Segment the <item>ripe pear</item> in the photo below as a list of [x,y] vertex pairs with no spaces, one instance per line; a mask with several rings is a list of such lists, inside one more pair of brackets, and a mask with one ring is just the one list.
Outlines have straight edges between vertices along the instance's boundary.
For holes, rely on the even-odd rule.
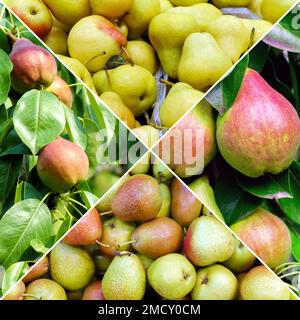
[[45,43],[54,53],[64,55],[68,55],[68,45],[67,41],[68,37],[66,33],[61,29],[53,26],[49,34],[48,34],[44,40]]
[[102,16],[93,15],[84,18],[78,21],[72,28],[68,37],[68,45],[70,56],[80,61],[91,72],[96,72],[105,68],[107,62],[111,57],[120,53],[120,46],[126,46],[127,40],[114,24]]
[[237,235],[247,245],[271,268],[274,268],[288,261],[291,254],[291,236],[289,230],[284,222],[280,218],[261,208],[260,208],[244,219],[232,225],[231,228]]
[[172,173],[168,168],[166,164],[164,164],[159,160],[156,158],[154,158],[152,170],[153,170],[153,174],[156,179],[161,183],[169,183],[170,180],[174,177]]
[[93,276],[95,272],[95,267],[92,259],[87,252],[87,251],[81,248],[71,246],[63,242],[59,242],[56,246],[50,253],[50,270],[52,279],[58,283],[66,289],[71,291],[75,291],[84,288],[89,283]]
[[126,254],[122,254],[121,256],[116,256],[110,265],[107,271],[104,275],[102,282],[102,288],[103,294],[106,300],[141,300],[145,294],[146,288],[146,273],[144,268],[139,258],[135,255],[131,253]]
[[254,28],[253,43],[253,44],[260,40],[260,39],[269,32],[273,25],[269,22],[265,20],[251,19],[240,19],[241,21],[248,30],[251,33]]
[[142,157],[139,162],[135,164],[132,168],[130,172],[131,175],[143,174],[147,174],[149,172],[151,165],[151,153],[149,152],[142,156]]
[[48,35],[51,30],[53,23],[51,14],[49,10],[46,5],[42,1],[38,0],[21,0],[23,1],[15,0],[5,0],[4,3],[24,22],[36,35],[42,39]]
[[73,143],[60,137],[58,138],[43,148],[39,153],[37,163],[37,171],[40,179],[48,188],[58,193],[63,193],[67,191],[76,184],[81,182],[87,179],[89,168],[89,161],[87,156],[83,149],[80,146]]
[[217,122],[217,140],[220,151],[224,159],[233,167],[245,175],[254,178],[264,175],[266,173],[278,174],[290,166],[292,162],[296,157],[300,144],[300,119],[294,107],[285,97],[275,90],[254,70],[247,69],[241,88],[233,105],[224,116],[219,116]]
[[90,0],[90,5],[92,9],[93,14],[96,15],[100,15],[105,17],[110,20],[114,20],[125,15],[125,14],[129,12],[133,5],[133,0]]
[[9,56],[13,65],[12,78],[12,84],[15,90],[21,93],[29,89],[38,88],[42,86],[49,86],[54,80],[57,74],[57,66],[55,58],[48,51],[41,47],[32,43],[30,40],[23,38],[16,41]]
[[39,279],[32,282],[26,287],[25,296],[24,300],[67,300],[67,296],[65,291],[63,287],[61,285],[54,281],[49,279]]
[[[120,180],[120,177],[116,174],[115,173],[110,171],[111,170],[104,170],[97,172],[94,176],[89,182],[90,187],[93,194],[100,198],[113,186]],[[105,210],[108,211],[110,210]]]
[[152,1],[144,0],[133,0],[133,4],[128,14],[124,16],[124,21],[128,27],[129,31],[129,40],[137,39],[142,36],[143,33],[147,31],[150,22],[154,17],[160,13],[160,0],[150,0]]
[[196,90],[189,85],[185,83],[177,82],[171,89],[168,94],[166,98],[161,105],[159,113],[162,126],[170,128],[187,112],[200,101],[203,96],[203,92]]
[[61,101],[67,106],[70,108],[72,107],[73,101],[73,95],[71,90],[69,86],[63,79],[58,76],[56,76],[54,80],[50,86],[46,89],[47,91],[52,93],[58,97],[60,101]]
[[165,72],[172,78],[177,79],[177,74],[178,66],[182,53],[182,47],[187,36],[194,32],[199,31],[196,21],[190,15],[165,12],[156,16],[151,22],[149,26],[149,38],[159,57],[159,59]]
[[28,283],[32,282],[32,281],[42,277],[48,272],[49,268],[49,258],[46,256],[45,256],[37,263],[31,267],[26,275],[23,279],[23,282],[27,284]]
[[176,253],[172,253],[159,258],[152,263],[147,272],[148,280],[151,287],[161,296],[167,299],[172,300],[180,299],[184,297],[191,292],[196,282],[196,272],[194,267],[183,255]]
[[227,7],[247,7],[249,5],[250,1],[251,0],[212,0],[212,3],[218,7],[220,8]]
[[87,16],[91,14],[91,10],[89,0],[77,0],[76,2],[68,0],[61,0],[58,6],[57,0],[42,0],[48,7],[51,11],[55,18],[59,20],[60,22],[69,26],[72,26],[78,21],[82,18]]
[[249,271],[243,278],[240,284],[240,294],[242,300],[290,300],[290,292],[281,280],[269,271],[266,267],[261,265],[254,268]]
[[129,57],[133,63],[142,67],[143,67],[148,70],[153,74],[155,74],[158,68],[158,63],[155,51],[151,45],[144,41],[140,40],[131,40],[133,41],[128,41],[126,48],[127,54],[128,52]]
[[101,300],[105,300],[105,298],[104,298],[101,286],[101,281],[96,281],[92,283],[87,287],[85,289],[82,298],[82,300],[97,300],[97,301]]
[[168,217],[170,216],[171,206],[171,193],[169,188],[166,184],[162,183],[160,183],[160,189],[162,197],[162,201],[163,200],[161,208],[158,214],[157,213],[157,218],[162,217]]
[[133,242],[132,246],[136,251],[154,259],[166,255],[170,253],[178,252],[181,248],[183,239],[183,233],[182,229],[179,224],[172,219],[165,217],[160,217],[162,218],[157,218],[149,222],[144,223],[135,229],[135,230],[132,234],[131,238]]
[[261,5],[263,0],[250,0],[250,2],[248,6],[248,10],[249,9],[260,17],[262,17],[261,10]]
[[223,224],[213,217],[201,216],[203,217],[198,218],[189,226],[184,243],[184,251],[187,257],[194,265],[201,266],[208,266],[220,262],[224,262],[234,253],[236,240],[233,235]]
[[139,221],[144,222],[155,218],[159,212],[162,205],[162,198],[159,185],[156,179],[148,175],[142,174],[131,176],[123,185],[122,185],[115,195],[112,201],[112,210],[116,217],[125,221]]
[[132,129],[135,128],[136,124],[135,118],[131,110],[125,105],[120,96],[116,93],[111,91],[108,91],[103,93],[100,97],[105,104],[123,121],[125,122],[128,127]]
[[135,223],[131,222],[125,222],[115,217],[112,217],[105,221],[103,225],[103,230],[102,235],[100,240],[99,251],[108,258],[112,258],[116,255],[116,251],[131,251],[132,249],[131,243],[131,238],[132,234],[136,228]]
[[292,8],[297,2],[296,0],[263,0],[261,4],[261,12],[264,19],[270,21],[271,23],[275,23]]
[[56,27],[62,30],[67,34],[68,34],[72,26],[67,25],[61,22],[55,17],[52,14],[53,26],[54,27]]
[[251,33],[248,29],[239,18],[233,16],[227,15],[223,15],[215,19],[206,27],[205,31],[211,34],[215,39],[220,47],[231,59],[233,63],[237,62],[242,54],[248,49],[250,45]]
[[23,281],[20,281],[14,286],[3,296],[3,300],[23,300],[24,298],[23,294],[25,293],[25,285]]
[[197,280],[194,288],[192,292],[192,300],[234,300],[237,294],[238,287],[238,283],[237,279],[233,273],[228,269],[221,265],[217,264],[201,269],[197,273]]
[[172,3],[168,0],[160,0],[160,11],[161,13],[167,11],[169,9],[173,8],[173,7]]
[[93,259],[95,266],[97,274],[102,275],[105,273],[109,266],[112,260],[112,258],[101,254],[94,254],[93,257]]
[[206,2],[209,0],[170,0],[174,6],[189,6],[200,3],[201,2]]
[[172,218],[176,221],[183,227],[188,227],[193,221],[199,217],[202,208],[202,204],[191,192],[182,182],[175,178],[171,181],[171,191],[172,199],[171,212]]
[[136,255],[140,260],[146,272],[148,270],[151,265],[154,261],[154,260],[140,253],[136,253]]
[[231,60],[227,54],[222,50],[212,35],[208,33],[194,33],[189,36],[186,39],[183,47],[182,54],[178,67],[178,79],[191,85],[196,89],[201,90],[207,90],[210,86],[214,84],[231,68],[232,64]]

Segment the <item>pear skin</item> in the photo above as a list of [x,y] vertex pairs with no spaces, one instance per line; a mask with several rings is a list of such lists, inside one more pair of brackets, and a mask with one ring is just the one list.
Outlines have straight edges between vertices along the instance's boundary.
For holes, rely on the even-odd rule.
[[159,183],[164,183],[168,184],[170,180],[174,177],[173,174],[166,165],[156,158],[154,158],[152,170],[153,170],[153,174],[156,179],[157,179]]
[[265,20],[247,19],[240,19],[244,25],[248,30],[250,33],[254,28],[254,33],[252,41],[253,43],[251,44],[253,44],[260,40],[263,36],[267,34],[269,30],[273,27],[272,23],[269,22]]
[[101,281],[96,281],[92,283],[87,287],[85,289],[82,298],[82,300],[94,300],[98,301],[105,300],[105,298],[104,298],[101,286]]
[[60,101],[62,101],[67,107],[71,108],[73,103],[73,94],[69,86],[63,79],[58,76],[56,76],[54,80],[50,86],[46,89],[47,91],[52,93],[58,97]]
[[23,294],[25,293],[25,285],[23,281],[19,281],[15,286],[10,289],[8,293],[7,293],[3,296],[3,300],[23,300],[24,298]]
[[99,15],[103,16],[112,21],[118,18],[123,16],[130,11],[133,5],[134,0],[90,0],[90,5],[92,9],[92,13],[95,15]]
[[212,0],[212,3],[219,8],[228,7],[247,7],[249,5],[250,1],[251,0]]
[[68,37],[66,33],[61,29],[53,26],[50,32],[44,40],[45,43],[54,53],[64,55],[68,55],[68,45],[67,41]]
[[67,296],[65,291],[63,287],[56,282],[52,280],[48,279],[39,279],[32,282],[26,287],[25,296],[24,300],[67,300]]
[[206,2],[209,0],[170,0],[173,5],[176,6],[189,6],[200,3],[201,2]]
[[27,284],[28,283],[32,282],[32,281],[42,277],[43,276],[48,272],[49,268],[49,258],[46,256],[36,264],[30,268],[28,273],[27,274],[23,279],[23,282]]
[[272,23],[275,23],[295,5],[297,1],[295,0],[263,0],[261,4],[261,12],[264,19],[267,20]]
[[163,183],[160,183],[160,189],[163,201],[162,204],[161,208],[157,216],[157,218],[162,217],[168,217],[170,216],[171,208],[171,193],[169,188],[170,187]]
[[166,11],[171,8],[173,8],[173,7],[172,3],[168,0],[160,0],[160,11],[161,13]]

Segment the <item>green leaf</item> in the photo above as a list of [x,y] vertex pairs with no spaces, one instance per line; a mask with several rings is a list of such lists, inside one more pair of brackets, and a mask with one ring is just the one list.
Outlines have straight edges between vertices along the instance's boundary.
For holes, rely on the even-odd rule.
[[37,190],[29,183],[25,181],[22,181],[18,183],[15,194],[15,203],[28,199],[35,199],[42,200],[42,194]]
[[0,150],[2,150],[2,145],[6,138],[8,133],[11,129],[13,124],[12,121],[12,119],[8,119],[0,125],[0,144],[1,148]]
[[6,268],[17,261],[28,248],[31,247],[31,240],[37,239],[45,243],[50,239],[51,235],[52,220],[50,211],[46,205],[35,199],[28,199],[16,204],[7,211],[0,222],[0,263]]
[[126,64],[126,60],[123,56],[119,55],[115,55],[111,57],[106,64],[107,69],[113,69],[123,65]]
[[68,216],[64,221],[60,227],[55,237],[54,243],[58,242],[67,232],[72,227],[76,220],[77,219],[71,216]]
[[14,127],[24,144],[30,149],[33,154],[37,154],[41,148],[53,141],[61,134],[65,126],[65,117],[64,110],[62,105],[56,96],[46,91],[32,90],[23,95],[18,102],[15,110],[13,116]]
[[0,150],[1,150],[0,156],[13,155],[30,155],[32,154],[30,150],[22,141],[14,129],[9,132],[9,133],[6,138]]
[[297,262],[300,262],[300,226],[293,223],[289,221],[287,224],[289,228],[291,234],[292,240],[292,253]]
[[7,54],[1,48],[0,50],[0,67],[1,65],[0,72],[0,105],[4,103],[6,100],[8,96],[8,94],[10,90],[11,81],[10,74],[13,68],[13,65]]
[[259,72],[261,72],[263,69],[268,59],[269,50],[269,46],[262,42],[260,42],[253,48],[249,55],[249,68],[253,69]]
[[81,193],[81,197],[83,200],[85,205],[88,209],[94,207],[95,205],[99,200],[99,198],[90,192],[86,191],[84,191]]
[[30,241],[30,244],[31,246],[36,252],[44,254],[49,250],[41,240],[37,239],[34,239]]

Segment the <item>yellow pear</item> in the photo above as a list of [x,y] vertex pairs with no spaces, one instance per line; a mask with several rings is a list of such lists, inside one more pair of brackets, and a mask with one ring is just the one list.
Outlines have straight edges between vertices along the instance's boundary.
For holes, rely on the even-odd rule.
[[177,71],[182,52],[182,47],[187,36],[194,32],[198,32],[198,27],[194,18],[186,14],[178,14],[166,12],[155,17],[151,22],[149,28],[149,36],[151,43],[158,54],[160,61],[165,72],[172,78],[177,78]]
[[65,24],[64,24],[57,19],[57,18],[52,15],[53,25],[54,27],[58,27],[58,28],[63,30],[66,34],[68,34],[71,28],[71,26],[69,26]]
[[128,51],[129,56],[133,63],[142,67],[143,67],[148,70],[153,74],[155,74],[158,68],[158,63],[155,51],[152,46],[148,43],[144,41],[140,40],[131,40],[133,41],[128,41],[126,49],[127,53]]
[[215,39],[219,45],[222,50],[230,57],[233,63],[237,62],[241,55],[248,49],[250,45],[251,33],[245,26],[240,19],[234,16],[228,15],[224,15],[217,18],[211,23],[207,27],[205,31],[211,34]]
[[55,0],[42,0],[49,8],[54,16],[62,23],[71,26],[73,25],[82,18],[87,16],[91,14],[91,10],[89,0],[78,0],[74,1],[70,0],[60,0],[59,3]]
[[129,108],[125,105],[121,98],[117,93],[109,91],[103,93],[100,97],[103,101],[120,119],[126,123],[129,128],[135,128],[136,123],[135,118],[133,114]]
[[140,37],[143,33],[147,31],[150,22],[154,17],[160,13],[160,0],[134,0],[133,5],[129,13],[125,16],[124,21],[129,29],[129,39],[136,39]]
[[44,40],[45,43],[54,53],[64,55],[68,55],[68,45],[67,40],[68,38],[66,33],[61,29],[57,27],[53,26],[50,32]]
[[217,81],[229,70],[232,65],[231,59],[229,57],[219,46],[213,36],[208,33],[193,33],[185,41],[180,62],[178,68],[178,77],[180,81],[185,82],[191,85],[196,89],[201,90],[205,90]]
[[253,12],[259,16],[262,16],[261,11],[261,5],[263,0],[251,0],[248,6],[249,9]]
[[118,18],[129,12],[133,4],[133,0],[90,0],[90,5],[92,9],[93,14],[103,16],[111,20],[117,19]]
[[164,12],[169,9],[173,7],[172,3],[168,0],[160,0],[160,11],[161,13]]
[[263,0],[261,6],[261,11],[263,18],[273,23],[277,22],[278,20],[292,8],[294,4],[296,4],[297,0]]
[[109,84],[107,76],[108,72],[109,71],[103,70],[97,72],[92,75],[92,79],[97,92],[99,96],[103,94],[103,93],[111,90]]
[[201,91],[196,90],[186,83],[178,82],[172,87],[163,103],[160,108],[160,118],[162,126],[170,128],[190,109],[198,102],[199,102],[203,95]]
[[189,6],[200,3],[208,2],[208,0],[170,0],[174,6]]
[[115,21],[115,24],[120,32],[122,33],[125,38],[129,37],[128,36],[128,32],[129,32],[127,25],[123,22],[118,22],[117,20],[117,24]]
[[240,19],[249,32],[254,32],[252,40],[252,44],[253,44],[260,40],[263,36],[267,34],[268,32],[273,26],[270,22],[265,20],[249,19]]
[[218,7],[220,8],[227,7],[247,7],[249,5],[250,1],[251,0],[212,0],[212,3]]

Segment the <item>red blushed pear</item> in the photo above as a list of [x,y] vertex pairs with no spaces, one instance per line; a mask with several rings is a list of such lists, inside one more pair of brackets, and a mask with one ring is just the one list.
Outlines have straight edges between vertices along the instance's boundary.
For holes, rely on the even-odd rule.
[[84,290],[84,292],[82,298],[82,300],[105,300],[105,298],[104,298],[101,286],[101,281],[96,281],[92,283]]
[[36,264],[32,266],[27,274],[23,279],[23,282],[26,283],[26,284],[31,282],[42,277],[48,272],[49,266],[49,258],[46,256]]
[[253,250],[270,268],[274,268],[288,261],[291,254],[291,236],[287,227],[281,219],[267,211],[263,209],[259,208],[254,213],[242,220],[232,225],[231,228],[241,240]]
[[58,76],[57,75],[51,85],[47,88],[47,90],[57,96],[64,104],[70,108],[72,107],[73,101],[73,95],[71,90],[69,86],[63,79]]
[[53,82],[57,74],[57,66],[55,58],[46,50],[40,46],[33,44],[29,39],[19,39],[14,43],[10,57],[13,64],[12,79],[12,84],[15,90],[19,92],[24,92],[27,90],[44,86],[47,87]]
[[274,89],[254,70],[248,69],[245,75],[241,88],[233,105],[224,115],[218,117],[217,126],[217,140],[220,151],[225,160],[234,168],[247,176],[255,178],[263,175],[267,173],[277,174],[289,167],[292,162],[296,157],[300,144],[300,122],[299,117],[294,107],[287,99]]
[[71,142],[60,137],[58,138],[43,148],[38,155],[37,166],[37,172],[42,182],[51,190],[58,193],[62,193],[67,191],[75,185],[87,179],[89,170],[89,161],[87,155],[81,147]]

